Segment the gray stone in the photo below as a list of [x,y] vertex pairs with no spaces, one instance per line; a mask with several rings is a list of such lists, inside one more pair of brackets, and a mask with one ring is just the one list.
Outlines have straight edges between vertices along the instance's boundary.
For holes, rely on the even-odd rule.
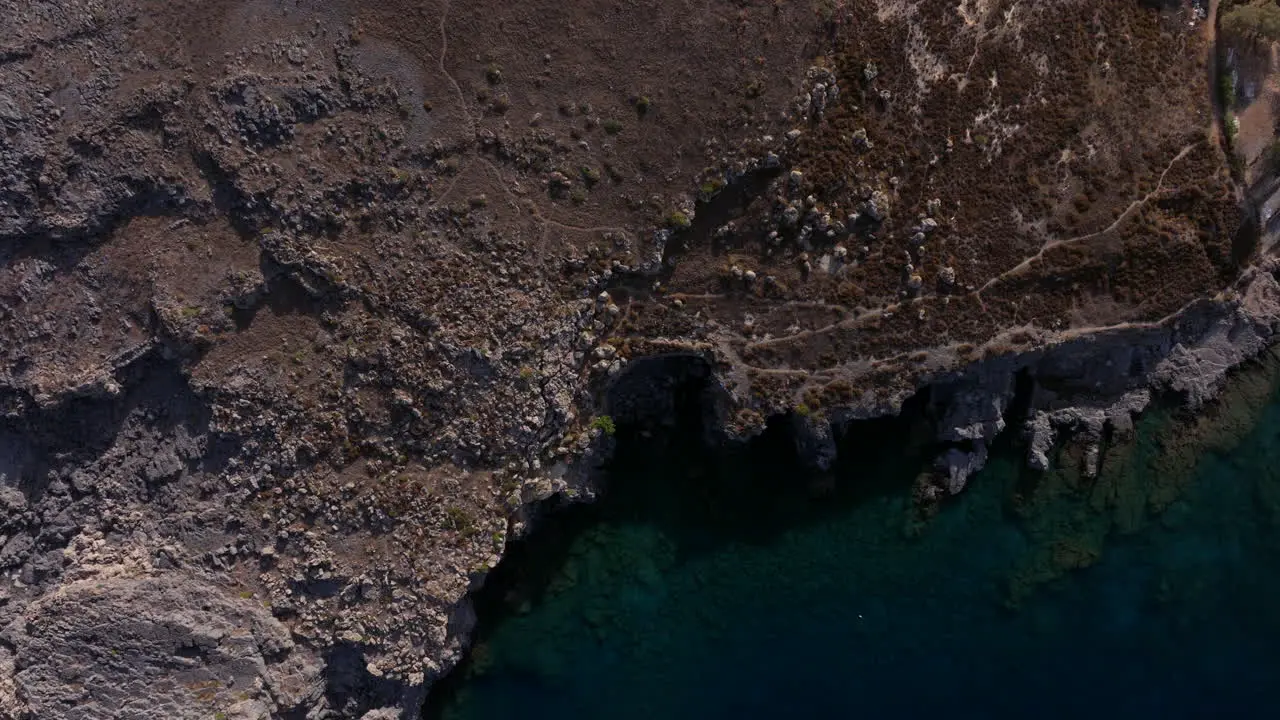
[[[294,644],[287,629],[255,602],[232,597],[226,591],[183,573],[172,572],[151,576],[96,577],[73,582],[29,605],[21,617],[3,631],[3,639],[14,648],[13,682],[33,716],[49,720],[121,717],[161,716],[176,719],[206,720],[220,713],[228,717],[274,717],[316,704],[324,688],[317,656]],[[0,678],[0,704],[3,700],[4,680]]]

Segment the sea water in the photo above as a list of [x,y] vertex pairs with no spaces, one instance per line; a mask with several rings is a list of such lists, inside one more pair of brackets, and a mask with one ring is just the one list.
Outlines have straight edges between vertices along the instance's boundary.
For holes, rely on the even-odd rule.
[[765,446],[730,464],[707,459],[692,442],[655,453],[624,437],[604,501],[546,517],[530,538],[514,548],[480,601],[480,631],[470,660],[434,692],[426,715],[450,720],[567,719],[916,718],[934,714],[968,718],[1280,718],[1280,399],[1276,394],[1277,363],[1272,360],[1237,377],[1221,402],[1194,419],[1156,408],[1140,419],[1133,437],[1111,438],[1097,479],[1081,473],[1081,448],[1066,447],[1049,474],[1026,470],[1018,444],[1009,441],[961,495],[924,513],[910,493],[925,456],[905,420],[867,427],[857,452],[846,453],[834,479],[802,478],[784,450]]

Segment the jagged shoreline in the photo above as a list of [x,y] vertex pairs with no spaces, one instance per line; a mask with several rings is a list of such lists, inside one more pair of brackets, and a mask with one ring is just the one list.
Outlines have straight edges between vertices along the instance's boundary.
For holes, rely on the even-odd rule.
[[[1020,433],[1027,449],[1026,464],[1034,470],[1050,471],[1055,448],[1070,442],[1083,445],[1081,475],[1096,477],[1104,445],[1131,438],[1135,420],[1159,398],[1170,398],[1175,406],[1193,412],[1216,400],[1233,372],[1274,346],[1280,329],[1280,259],[1269,254],[1271,241],[1259,242],[1258,202],[1236,189],[1244,221],[1232,253],[1261,251],[1265,254],[1240,272],[1235,282],[1214,297],[1197,299],[1162,319],[1073,332],[1041,332],[1031,328],[1009,328],[1008,335],[1033,331],[1038,336],[1032,347],[1008,353],[997,353],[948,371],[920,375],[913,387],[862,402],[836,404],[817,417],[788,408],[744,429],[729,420],[737,384],[714,368],[733,368],[731,359],[720,357],[715,350],[644,359],[623,370],[633,387],[621,403],[614,396],[618,383],[606,391],[605,412],[630,420],[652,422],[664,413],[663,389],[678,381],[678,373],[662,372],[659,363],[683,356],[682,373],[693,367],[708,377],[703,393],[711,431],[703,441],[722,448],[750,442],[772,420],[785,419],[799,456],[813,473],[827,472],[836,458],[838,438],[858,421],[897,415],[911,398],[919,401],[937,429],[937,443],[943,448],[931,471],[923,472],[914,497],[925,506],[962,492],[970,477],[985,466],[992,443],[1008,433]],[[601,491],[596,480],[613,447],[608,434],[597,430],[591,449],[531,503],[521,506],[515,531],[527,533],[549,501],[590,501]],[[1230,120],[1215,87],[1219,71],[1218,2],[1213,0],[1200,10],[1209,44],[1207,70],[1211,91],[1211,141],[1228,144],[1221,128]]]
[[[1159,387],[1203,404],[1229,370],[1270,342],[1275,330],[1275,265],[1267,258],[1227,290],[1153,321],[1194,296],[1215,293],[1237,272],[1218,145],[1200,142],[1200,60],[1161,39],[1186,32],[1186,16],[1112,0],[1102,8],[1137,41],[1095,43],[1080,15],[1009,18],[868,0],[813,16],[803,4],[745,3],[730,16],[663,4],[604,23],[569,23],[513,5],[237,1],[164,4],[64,0],[57,7],[0,0],[14,27],[0,43],[0,631],[0,715],[64,718],[123,712],[122,686],[179,717],[253,718],[308,713],[371,719],[416,706],[429,684],[459,661],[475,621],[467,599],[548,498],[590,499],[601,492],[597,468],[611,453],[605,414],[621,422],[661,422],[671,393],[690,372],[707,382],[708,444],[733,448],[781,421],[811,472],[825,472],[847,427],[918,402],[939,427],[940,466],[920,479],[921,503],[958,493],[1000,433],[1029,432],[1034,465],[1046,465],[1054,438],[1119,434]],[[1121,93],[1161,86],[1166,125],[1147,127],[1145,105],[1099,104],[1079,78],[1105,67]],[[1060,161],[1055,142],[1076,142],[1081,118],[1099,116],[1120,147]],[[86,605],[138,621],[103,637]],[[1142,277],[1185,268],[1188,282],[1146,294]],[[646,42],[637,26],[679,26],[674,49]],[[1012,169],[1038,176],[1035,191],[1006,183]],[[496,44],[503,23],[538,28]],[[1071,319],[1074,301],[1108,306]]]
[[[898,414],[911,397],[916,399],[910,412],[928,415],[937,431],[936,442],[944,449],[931,470],[925,467],[914,497],[926,506],[962,492],[969,478],[986,464],[989,448],[1005,433],[1020,433],[1027,449],[1026,464],[1036,470],[1050,470],[1055,447],[1070,442],[1084,444],[1082,476],[1096,476],[1104,443],[1122,442],[1131,437],[1135,420],[1160,396],[1183,410],[1195,411],[1216,400],[1235,371],[1274,346],[1280,328],[1280,258],[1268,257],[1243,272],[1238,282],[1219,298],[1197,302],[1164,321],[1068,339],[1037,350],[993,358],[949,374],[925,380],[914,393],[900,397],[887,412],[885,406],[837,408],[822,426],[794,412],[772,418],[785,421],[801,462],[816,474],[828,470],[836,459],[838,440],[859,422]],[[688,354],[645,359],[628,368],[606,393],[605,407],[617,421],[640,426],[660,423],[672,413],[672,388],[694,381],[700,389],[705,444],[725,452],[747,444],[756,436],[731,433],[724,419],[729,390],[704,357]],[[554,511],[565,503],[590,502],[609,490],[599,485],[600,472],[615,447],[610,434],[599,431],[591,451],[517,512],[512,537],[532,532],[540,522],[555,522]],[[469,604],[479,585],[462,603]]]
[[[1231,372],[1274,345],[1280,324],[1280,258],[1268,257],[1243,272],[1239,280],[1217,298],[1197,301],[1172,316],[1157,322],[1126,325],[1058,340],[1043,347],[982,360],[952,372],[922,379],[915,389],[898,394],[885,403],[833,407],[820,421],[792,412],[787,414],[797,448],[813,471],[824,471],[834,458],[836,439],[848,423],[898,414],[907,398],[925,393],[928,413],[937,418],[938,442],[950,446],[938,463],[940,487],[952,495],[961,491],[968,476],[981,468],[985,450],[1004,432],[1020,432],[1028,439],[1028,466],[1047,470],[1053,444],[1074,437],[1096,445],[1109,432],[1123,438],[1157,393],[1171,394],[1185,408],[1193,411],[1216,398]],[[727,444],[747,442],[764,428],[747,434],[733,432],[725,422],[725,401],[732,392],[705,356],[690,353],[646,358],[633,364],[606,391],[605,411],[629,422],[656,422],[664,414],[666,391],[694,366],[710,377],[708,415],[717,419],[709,443]],[[594,471],[609,458],[612,444],[608,433],[600,430],[590,451],[560,476],[566,479],[554,490],[571,500],[592,498]],[[1020,375],[1027,383],[1023,405],[1009,423]],[[533,502],[546,501],[548,492]]]

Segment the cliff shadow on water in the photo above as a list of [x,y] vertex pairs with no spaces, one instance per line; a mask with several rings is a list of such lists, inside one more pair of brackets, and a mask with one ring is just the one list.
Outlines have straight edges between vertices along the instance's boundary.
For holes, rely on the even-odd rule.
[[[728,440],[720,434],[721,387],[711,379],[711,368],[697,356],[671,356],[639,363],[632,377],[644,390],[624,380],[615,386],[607,405],[618,425],[616,452],[601,477],[603,497],[597,509],[605,521],[656,525],[676,546],[681,556],[713,551],[729,543],[768,544],[782,533],[829,516],[870,496],[909,490],[933,450],[933,426],[925,413],[927,392],[908,400],[899,416],[845,423],[833,430],[837,440],[837,460],[828,472],[815,472],[796,430],[800,426],[791,415],[771,417],[762,434],[743,440]],[[643,367],[644,362],[663,363],[656,367]]]
[[505,619],[523,616],[574,581],[574,565],[586,547],[605,547],[590,536],[603,527],[643,528],[662,538],[672,564],[681,564],[731,545],[766,546],[785,533],[839,514],[868,499],[890,495],[904,498],[937,452],[933,422],[928,413],[928,390],[908,400],[898,416],[848,422],[836,427],[837,457],[829,472],[814,472],[795,433],[799,425],[791,415],[771,417],[763,433],[747,439],[727,439],[722,435],[721,392],[708,363],[700,356],[679,354],[642,359],[632,364],[610,387],[603,407],[615,423],[615,450],[598,474],[599,498],[595,503],[576,503],[553,497],[538,507],[533,531],[509,543],[502,560],[473,598],[478,619],[471,652],[461,665],[434,686],[423,711],[426,718],[454,717],[446,711],[463,687],[489,667],[488,641]]
[[[1219,402],[1193,416],[1157,403],[1130,431],[1104,438],[1097,477],[1081,472],[1091,448],[1083,439],[1067,439],[1047,473],[1029,470],[1017,432],[1006,432],[992,448],[990,465],[960,494],[923,513],[915,491],[938,451],[930,393],[912,398],[898,417],[854,422],[835,429],[839,450],[829,473],[812,473],[796,430],[813,419],[776,418],[758,437],[732,443],[719,436],[719,388],[702,359],[677,355],[638,363],[613,386],[605,407],[616,421],[616,453],[601,473],[598,503],[545,507],[534,530],[512,546],[476,597],[478,630],[468,660],[432,690],[425,717],[471,720],[510,718],[914,718],[966,708],[972,717],[1255,717],[1280,673],[1280,612],[1272,603],[1280,588],[1280,402],[1280,360],[1270,355],[1237,375]],[[1035,379],[1023,375],[1012,410],[1023,410]]]

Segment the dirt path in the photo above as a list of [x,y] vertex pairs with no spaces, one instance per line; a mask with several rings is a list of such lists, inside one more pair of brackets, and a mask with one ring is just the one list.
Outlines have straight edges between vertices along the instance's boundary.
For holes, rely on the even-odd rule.
[[1201,30],[1206,42],[1208,55],[1206,64],[1208,75],[1209,90],[1212,109],[1210,135],[1211,140],[1217,147],[1225,152],[1230,150],[1225,147],[1224,136],[1222,130],[1222,121],[1226,111],[1222,106],[1222,100],[1217,93],[1218,77],[1217,26],[1220,0],[1210,0],[1206,19]]
[[[1026,269],[1052,249],[1103,235],[1116,229],[1131,214],[1159,195],[1167,175],[1175,164],[1187,156],[1199,143],[1185,145],[1166,166],[1153,190],[1132,202],[1113,222],[1103,229],[1090,233],[1047,243],[1034,255],[1024,260],[1014,267],[998,275],[970,294],[982,303],[981,293],[997,283]],[[871,320],[889,316],[901,309],[901,305],[892,305],[885,308],[870,311],[854,317],[847,317],[823,327],[806,330],[794,334],[751,342],[746,346],[750,349],[758,349],[796,341],[839,329],[855,327]],[[914,299],[905,303],[908,309],[924,299]],[[1166,318],[1157,322],[1165,322]]]
[[1048,242],[1034,255],[1025,259],[1016,266],[992,278],[973,293],[981,302],[981,294],[992,286],[1025,270],[1051,250],[1066,245],[1098,237],[1115,230],[1128,217],[1158,195],[1162,191],[1165,178],[1174,165],[1189,154],[1200,142],[1185,145],[1170,162],[1161,175],[1154,189],[1140,198],[1133,201],[1113,222],[1103,229],[1083,235]]

